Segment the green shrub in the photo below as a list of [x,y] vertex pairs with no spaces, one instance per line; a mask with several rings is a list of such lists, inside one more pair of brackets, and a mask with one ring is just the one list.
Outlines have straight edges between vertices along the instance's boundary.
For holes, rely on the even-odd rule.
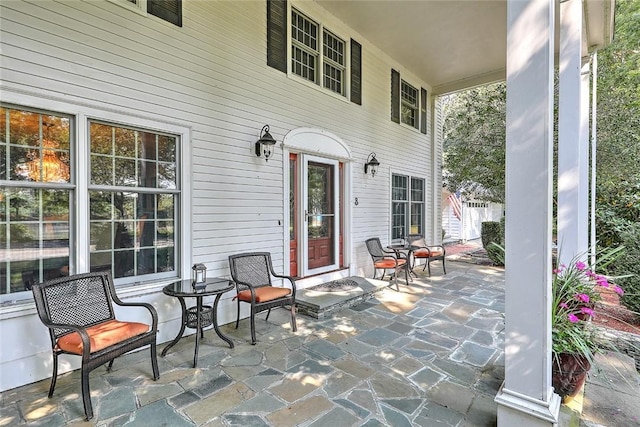
[[491,242],[488,246],[486,250],[487,250],[487,255],[494,265],[499,266],[505,266],[505,248],[499,244],[495,242]]
[[502,235],[501,226],[499,222],[488,221],[486,222],[482,222],[481,227],[481,237],[483,248],[487,249],[490,243],[493,242],[500,244],[502,243]]
[[615,279],[615,283],[624,289],[624,294],[621,298],[621,303],[630,310],[640,313],[640,262],[637,261],[640,259],[640,224],[635,224],[622,231],[619,235],[626,250],[622,256],[613,264],[609,268],[611,275],[618,276],[630,275],[632,276]]

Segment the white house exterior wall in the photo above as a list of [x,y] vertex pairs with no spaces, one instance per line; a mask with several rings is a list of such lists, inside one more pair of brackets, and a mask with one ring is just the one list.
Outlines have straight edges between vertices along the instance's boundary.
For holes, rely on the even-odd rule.
[[[345,255],[354,274],[371,275],[371,262],[363,243],[365,239],[377,235],[384,243],[389,237],[390,170],[425,179],[426,189],[438,188],[437,197],[428,194],[426,209],[430,218],[441,186],[432,170],[434,151],[439,153],[438,142],[410,127],[390,121],[390,70],[399,70],[403,79],[432,92],[426,81],[422,82],[313,2],[293,3],[302,11],[322,23],[347,42],[352,37],[362,45],[362,106],[266,66],[266,18],[264,1],[183,1],[183,24],[181,28],[154,17],[135,12],[113,0],[85,2],[11,1],[0,4],[2,100],[40,109],[57,102],[75,111],[89,109],[188,128],[190,156],[182,165],[190,168],[191,214],[191,235],[184,236],[192,254],[190,262],[205,262],[209,276],[229,276],[227,255],[245,251],[271,251],[276,271],[285,271],[284,216],[289,213],[283,198],[284,173],[288,172],[288,161],[277,144],[275,156],[267,162],[254,156],[253,146],[263,125],[270,124],[272,136],[280,143],[290,130],[302,127],[322,129],[340,137],[352,152],[350,207],[351,253]],[[14,344],[0,348],[0,387],[2,391],[51,376],[51,357],[46,329],[38,322],[32,301],[0,307],[0,324],[3,340]],[[158,310],[160,322],[160,344],[172,338],[179,327],[180,313],[178,302],[161,294],[162,283],[147,287],[122,289],[124,297],[152,302]],[[220,301],[219,316],[221,325],[235,319],[235,306],[230,292]],[[381,164],[377,177],[365,176],[362,169],[369,153],[375,151]],[[79,367],[62,358],[61,371]],[[431,102],[426,116],[432,117]]]

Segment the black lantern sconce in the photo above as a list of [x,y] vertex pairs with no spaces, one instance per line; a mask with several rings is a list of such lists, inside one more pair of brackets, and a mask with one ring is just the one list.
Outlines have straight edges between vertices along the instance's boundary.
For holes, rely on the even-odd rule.
[[262,129],[260,134],[260,138],[255,144],[255,152],[258,157],[263,157],[267,162],[273,154],[276,141],[269,132],[269,125],[265,125]]
[[378,167],[380,164],[378,160],[376,158],[376,154],[372,152],[368,155],[367,161],[364,165],[364,170],[365,174],[369,173],[370,170],[370,172],[372,177],[375,177]]

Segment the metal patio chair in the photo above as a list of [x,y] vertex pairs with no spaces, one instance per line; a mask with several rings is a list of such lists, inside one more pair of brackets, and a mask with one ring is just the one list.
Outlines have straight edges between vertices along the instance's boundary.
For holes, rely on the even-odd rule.
[[[237,311],[236,330],[239,326],[240,314],[240,302],[250,303],[251,309],[250,319],[252,344],[256,345],[255,320],[255,315],[268,309],[266,319],[267,321],[272,308],[290,306],[292,331],[297,332],[297,326],[295,312],[295,299],[296,289],[295,280],[289,276],[276,274],[273,268],[270,252],[254,252],[229,255],[229,265],[232,278],[236,285],[237,291]],[[289,280],[290,288],[272,286],[272,278]]]
[[[89,387],[89,374],[93,370],[109,361],[107,369],[111,370],[114,359],[130,351],[149,345],[154,381],[159,378],[156,351],[156,339],[158,319],[156,311],[152,305],[147,303],[124,303],[117,297],[110,272],[95,272],[58,278],[33,285],[32,289],[39,318],[48,329],[51,341],[53,357],[53,372],[48,398],[52,397],[56,385],[58,366],[58,356],[62,354],[74,355],[82,357],[81,372],[81,388],[85,414],[87,421],[93,417],[93,412]],[[119,306],[128,307],[143,307],[149,312],[151,324],[116,320],[113,303]]]
[[412,252],[414,259],[424,259],[425,263],[423,270],[427,269],[430,278],[431,274],[430,263],[438,260],[442,261],[442,265],[445,276],[446,274],[445,257],[447,253],[443,245],[428,245],[425,241],[424,235],[416,234],[410,234],[407,238],[409,245],[414,247]]
[[409,282],[408,270],[409,266],[407,259],[398,255],[397,251],[385,250],[381,244],[379,238],[370,238],[365,241],[366,246],[369,253],[371,255],[374,267],[374,273],[373,278],[376,279],[378,269],[383,271],[381,278],[383,280],[387,270],[394,270],[394,280],[397,290],[399,290],[397,279],[399,270],[404,270],[405,278],[407,285]]

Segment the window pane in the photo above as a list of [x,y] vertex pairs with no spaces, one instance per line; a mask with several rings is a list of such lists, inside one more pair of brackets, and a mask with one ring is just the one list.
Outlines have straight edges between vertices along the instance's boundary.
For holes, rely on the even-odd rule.
[[424,180],[417,178],[411,178],[411,198],[412,202],[420,201],[424,201]]
[[407,204],[402,202],[393,202],[392,205],[392,240],[401,239],[405,237],[407,233],[405,232],[406,228],[406,208]]
[[24,188],[3,189],[0,195],[0,271],[0,294],[27,291],[33,283],[69,274],[70,256],[70,228],[69,217],[71,192],[67,190]]
[[392,200],[408,200],[408,177],[394,174],[392,177]]
[[424,205],[421,203],[411,203],[411,217],[410,230],[410,234],[417,234],[424,235],[423,228],[423,213]]
[[128,277],[176,270],[176,258],[168,259],[169,253],[173,257],[175,253],[175,224],[174,219],[178,195],[153,194],[136,192],[123,192],[91,191],[90,217],[91,265],[92,271],[111,270],[115,278]]

